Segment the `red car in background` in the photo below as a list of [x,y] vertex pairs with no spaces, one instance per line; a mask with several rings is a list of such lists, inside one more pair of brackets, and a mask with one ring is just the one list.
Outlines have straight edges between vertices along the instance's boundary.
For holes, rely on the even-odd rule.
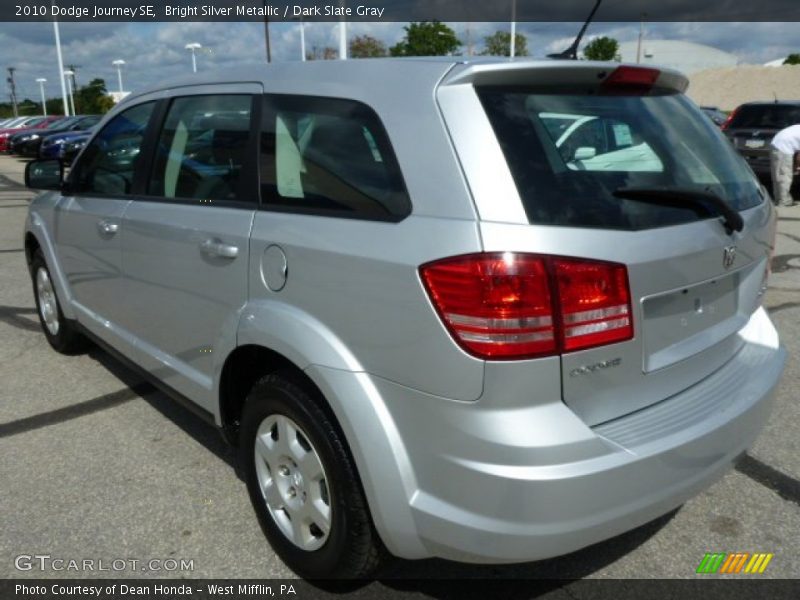
[[46,128],[51,122],[65,118],[62,116],[53,116],[43,117],[32,117],[28,120],[24,121],[17,127],[4,129],[0,129],[0,152],[5,152],[6,150],[7,140],[9,136],[26,130],[32,130]]

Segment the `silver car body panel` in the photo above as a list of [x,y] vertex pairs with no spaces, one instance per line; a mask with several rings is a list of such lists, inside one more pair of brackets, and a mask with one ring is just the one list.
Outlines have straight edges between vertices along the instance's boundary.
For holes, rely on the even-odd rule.
[[[774,225],[771,203],[765,203],[742,214],[747,222],[744,234],[729,238],[716,220],[705,221],[655,230],[628,232],[482,223],[481,230],[485,251],[504,251],[511,246],[518,251],[586,256],[627,265],[634,306],[635,337],[631,341],[568,354],[562,356],[564,401],[591,424],[599,423],[643,407],[673,394],[714,371],[728,361],[739,345],[734,334],[744,325],[760,303]],[[722,281],[729,276],[738,278],[735,312],[719,324],[712,321],[714,302],[705,298],[705,311],[675,310],[662,322],[656,322],[652,330],[643,330],[645,304],[650,297],[668,292],[696,300],[689,288],[701,282]],[[572,375],[576,368],[622,359],[618,366],[586,375]],[[737,246],[737,262],[727,272],[723,265],[723,249],[730,245]],[[674,343],[659,347],[672,330],[692,332]],[[648,352],[643,334],[649,334],[648,341],[659,349]],[[701,323],[692,331],[695,320]]]
[[[99,247],[86,228],[86,248],[75,238],[64,248],[58,234],[63,211],[84,206],[82,200],[46,193],[33,200],[26,228],[42,246],[67,318],[74,318],[144,368],[212,413],[221,426],[220,379],[226,360],[237,347],[259,344],[280,354],[306,373],[327,399],[349,442],[378,532],[391,552],[406,558],[440,557],[477,562],[511,562],[559,555],[622,532],[673,509],[712,481],[750,444],[763,424],[786,357],[760,299],[776,219],[768,201],[743,213],[745,231],[729,237],[715,219],[639,232],[576,229],[530,224],[498,142],[474,89],[474,85],[589,80],[614,66],[605,64],[495,60],[464,63],[440,59],[389,61],[323,61],[188,78],[127,99],[102,122],[139,102],[188,94],[246,92],[347,98],[368,104],[380,116],[396,154],[414,210],[398,224],[257,210],[158,203],[140,198],[113,210],[121,225],[119,246]],[[626,263],[629,270],[635,327],[632,341],[536,360],[486,362],[470,356],[455,343],[436,314],[420,280],[418,266],[440,258],[484,251],[509,251],[565,255]],[[734,312],[705,325],[687,322],[688,337],[669,338],[670,323],[659,321],[672,305],[683,319],[687,308],[669,295],[688,288],[706,298],[712,282],[731,277]],[[239,247],[240,255],[223,266],[204,262],[198,247],[209,235]],[[110,307],[79,290],[121,283],[122,305]],[[677,90],[685,89],[685,77],[665,70],[659,83]],[[619,365],[570,378],[570,372],[618,358]],[[723,248],[736,244],[737,260],[728,270],[723,265]],[[87,264],[95,278],[81,282],[78,273]],[[120,251],[121,277],[112,259]],[[644,313],[654,319],[642,328]]]
[[49,267],[51,277],[58,297],[61,301],[62,312],[67,319],[76,320],[73,293],[66,280],[63,269],[56,250],[54,236],[55,227],[54,222],[54,207],[59,202],[60,196],[57,192],[45,192],[34,198],[30,205],[24,228],[26,236],[33,236],[41,249]]
[[124,199],[67,196],[60,199],[54,209],[54,241],[59,249],[60,265],[73,298],[74,306],[85,315],[95,315],[88,324],[94,333],[109,342],[113,341],[109,336],[110,332],[118,327],[125,299],[122,265],[121,224],[124,213],[131,201]]

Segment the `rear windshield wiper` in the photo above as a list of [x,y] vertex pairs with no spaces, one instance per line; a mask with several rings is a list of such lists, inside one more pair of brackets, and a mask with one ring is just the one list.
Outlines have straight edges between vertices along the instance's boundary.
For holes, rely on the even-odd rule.
[[645,188],[623,187],[616,189],[613,193],[614,197],[648,203],[683,208],[692,208],[701,210],[706,214],[716,214],[723,217],[723,222],[728,236],[734,231],[742,231],[744,222],[740,214],[732,208],[719,196],[711,192],[682,188],[665,187],[661,188]]

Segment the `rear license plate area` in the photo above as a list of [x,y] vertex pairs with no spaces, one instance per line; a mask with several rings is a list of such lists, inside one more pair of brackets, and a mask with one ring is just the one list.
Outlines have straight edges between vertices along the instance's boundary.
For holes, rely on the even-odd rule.
[[[734,331],[738,306],[739,273],[732,273],[715,279],[669,292],[648,297],[642,300],[644,356],[644,371],[649,372],[662,368],[698,353],[717,343]],[[725,323],[730,323],[733,331],[728,332]]]

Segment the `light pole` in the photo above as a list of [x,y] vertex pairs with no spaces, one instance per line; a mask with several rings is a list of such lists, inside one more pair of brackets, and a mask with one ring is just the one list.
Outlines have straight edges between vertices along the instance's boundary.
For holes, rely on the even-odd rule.
[[67,81],[66,82],[71,109],[73,116],[77,114],[76,112],[74,100],[73,91],[70,78],[75,74],[74,71],[69,70],[65,70],[63,73],[63,77],[65,77]]
[[640,29],[638,38],[637,51],[637,57],[636,62],[638,65],[641,61],[642,44],[644,35],[644,26],[645,20],[647,16],[647,13],[641,13]]
[[[56,46],[59,73],[63,72],[64,68],[60,39],[59,22],[54,18],[54,30]],[[67,100],[67,92],[63,76],[60,79],[64,115],[69,117],[69,108]],[[51,5],[54,5],[54,0],[51,0]]]
[[119,90],[121,96],[123,93],[123,89],[122,68],[126,63],[123,59],[118,59],[111,62],[117,68],[118,76]]
[[516,54],[516,0],[512,0],[511,28],[510,45],[510,58],[514,58]]
[[301,59],[304,63],[306,60],[306,53],[305,30],[305,26],[304,22],[301,17],[299,24],[300,30],[301,54]]
[[[347,38],[346,21],[343,15],[341,19],[339,27],[339,57],[342,61],[347,59]],[[345,0],[341,0],[340,5],[343,10],[345,7]],[[344,9],[342,12],[344,13]]]
[[185,46],[186,49],[191,51],[192,59],[192,63],[193,73],[197,73],[196,51],[202,48],[202,45],[198,43],[190,43]]
[[43,116],[47,116],[46,104],[46,100],[44,88],[44,84],[48,81],[44,78],[37,78],[36,81],[40,86],[41,96],[42,100],[42,104]]

